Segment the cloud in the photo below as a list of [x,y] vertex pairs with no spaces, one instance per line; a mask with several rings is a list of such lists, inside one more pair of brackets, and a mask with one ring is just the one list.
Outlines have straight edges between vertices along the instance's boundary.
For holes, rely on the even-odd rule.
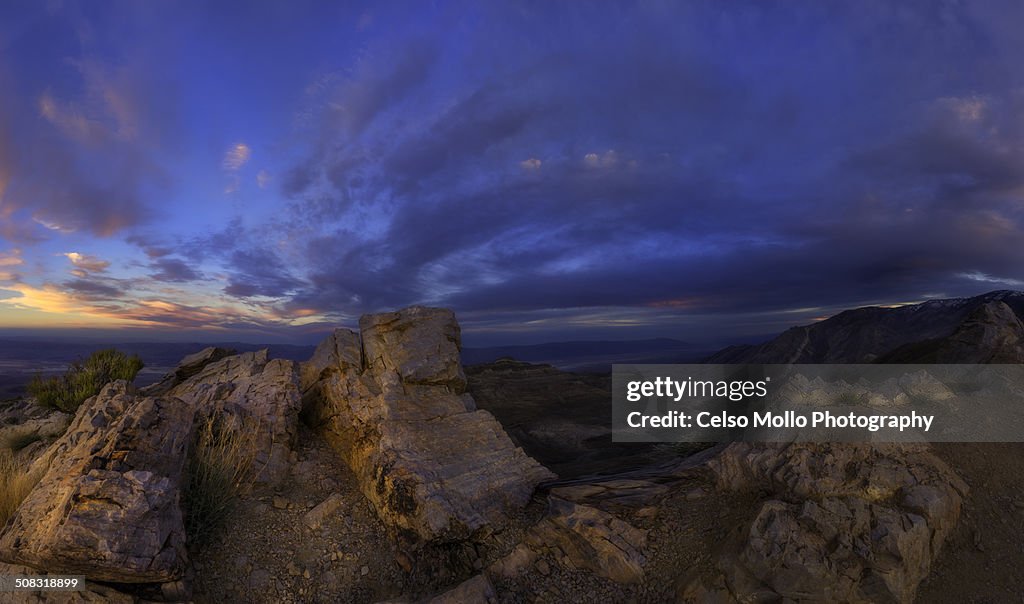
[[230,172],[234,172],[240,170],[249,160],[251,156],[251,148],[243,142],[239,142],[232,145],[226,152],[222,161],[222,165],[223,169]]
[[0,253],[0,267],[6,267],[19,266],[24,264],[24,260],[21,256],[21,249],[15,248],[7,252]]
[[301,280],[291,275],[284,263],[275,254],[263,249],[246,249],[234,251],[230,258],[231,273],[227,285],[224,289],[225,294],[238,298],[250,298],[255,296],[274,297],[282,297],[294,293],[304,284]]
[[[253,177],[260,194],[182,217],[161,195],[183,176],[162,176],[166,147],[151,124],[166,124],[147,90],[159,90],[134,65],[84,58],[77,47],[15,47],[23,63],[2,86],[15,92],[0,99],[0,226],[20,239],[125,235],[146,254],[129,299],[94,302],[119,317],[178,325],[287,324],[301,320],[347,320],[359,313],[418,303],[451,305],[475,327],[496,333],[528,324],[583,329],[601,325],[663,327],[674,322],[711,333],[729,326],[759,333],[836,308],[865,302],[906,301],[937,292],[956,295],[1023,281],[1024,190],[1024,78],[1011,68],[1024,46],[1012,25],[1023,9],[1013,5],[884,5],[794,4],[779,8],[743,1],[739,5],[683,4],[517,7],[489,4],[467,13],[443,6],[373,14],[373,24],[336,46],[321,42],[323,17],[286,43],[239,46],[240,55],[281,56],[281,65],[260,72],[275,94],[248,99],[245,118],[270,116],[240,142],[225,151],[225,132],[187,132],[188,140],[212,140],[212,161],[231,192]],[[155,211],[169,219],[156,236],[142,236]],[[307,81],[291,67],[297,61],[321,69]],[[68,282],[67,294],[99,296],[85,284]],[[111,285],[83,267],[73,266],[82,281]],[[271,110],[290,104],[300,109],[290,122]],[[256,32],[259,10],[236,17]],[[251,149],[269,150],[255,171]],[[217,116],[204,109],[195,123],[207,125]]]
[[270,185],[271,178],[270,174],[265,169],[259,171],[256,176],[256,182],[260,189],[265,189]]
[[66,256],[75,268],[85,272],[94,273],[105,272],[110,265],[110,262],[91,255],[86,255],[75,252],[68,252],[61,255]]
[[105,300],[122,298],[125,294],[124,289],[120,287],[99,281],[80,279],[65,282],[61,285],[65,290],[69,290],[75,294],[78,299],[83,300],[101,301]]
[[199,280],[202,276],[182,260],[175,258],[170,258],[162,257],[151,263],[150,268],[157,271],[149,276],[156,281],[181,283]]
[[[126,52],[123,57],[109,62],[93,51],[88,41],[68,46],[69,24],[73,19],[59,13],[24,17],[38,29],[38,36],[13,36],[5,47],[4,60],[0,66],[0,85],[6,93],[0,103],[0,202],[4,238],[26,244],[78,232],[107,238],[151,218],[153,197],[167,182],[167,145],[178,136],[177,113],[172,105],[173,89],[165,79],[169,70],[153,69],[146,52]],[[49,43],[39,44],[42,35]]]
[[36,310],[57,315],[66,315],[78,317],[89,317],[98,322],[108,323],[119,321],[116,313],[102,307],[94,305],[90,300],[77,297],[74,292],[70,292],[59,286],[51,284],[45,284],[39,287],[23,283],[16,283],[12,285],[5,285],[4,289],[18,292],[19,296],[0,299],[0,304],[4,304],[14,308]]
[[960,274],[963,278],[984,283],[988,283],[1015,288],[1024,288],[1024,280],[1020,279],[996,277],[975,271]]

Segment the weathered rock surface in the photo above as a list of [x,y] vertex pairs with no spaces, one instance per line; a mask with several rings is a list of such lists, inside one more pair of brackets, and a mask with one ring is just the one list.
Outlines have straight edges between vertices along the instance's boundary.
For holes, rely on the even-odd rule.
[[467,580],[450,590],[428,600],[428,604],[491,604],[499,601],[494,587],[485,575],[479,575]]
[[967,485],[924,445],[834,444],[811,443],[790,445],[734,443],[708,463],[722,489],[729,491],[757,489],[775,494],[762,504],[740,552],[720,559],[723,588],[695,584],[687,585],[683,595],[713,594],[720,599],[730,594],[741,600],[758,594],[795,600],[864,602],[890,601],[911,602],[921,582],[959,518]]
[[42,479],[17,510],[0,537],[0,559],[56,573],[83,574],[93,580],[127,583],[174,581],[182,575],[186,566],[185,538],[179,501],[183,467],[192,432],[194,409],[172,398],[138,397],[129,392],[127,382],[120,381],[107,385],[100,394],[83,403],[67,432],[36,463],[49,465]]
[[319,427],[357,474],[363,491],[384,523],[410,544],[466,539],[482,528],[503,526],[512,512],[526,504],[538,483],[554,476],[515,445],[490,413],[475,410],[475,402],[465,391],[466,380],[459,361],[460,333],[453,313],[449,310],[414,307],[397,312],[365,316],[360,322],[362,336],[340,329],[322,344],[301,371],[309,422]]
[[[12,592],[3,594],[5,604],[46,604],[50,603],[69,604],[133,604],[137,601],[135,597],[118,591],[111,587],[86,581],[82,588],[69,591],[24,591]],[[17,576],[40,577],[40,571],[29,567],[10,564],[0,562],[0,575],[7,576]]]
[[176,386],[186,381],[204,369],[207,365],[236,354],[234,350],[217,347],[207,347],[201,351],[188,355],[182,359],[174,370],[166,375],[158,382],[144,388],[141,392],[150,395],[159,395],[167,393]]
[[319,528],[326,518],[338,511],[344,503],[344,499],[340,494],[334,493],[303,516],[303,522],[308,528],[313,529]]
[[[255,452],[256,481],[276,484],[285,478],[298,431],[298,416],[301,408],[296,363],[280,359],[268,360],[266,349],[215,359],[223,354],[223,349],[207,349],[185,359],[193,370],[192,376],[162,392],[169,396],[177,397],[196,410],[200,420],[214,418],[224,429],[245,430],[252,439],[251,445]],[[174,382],[169,375],[161,384]]]
[[73,415],[53,409],[47,409],[38,405],[31,399],[21,399],[0,407],[0,448],[11,447],[29,438],[37,438],[41,440],[53,439],[63,434],[72,420]]
[[770,400],[788,404],[795,404],[821,407],[857,404],[872,407],[899,407],[915,402],[929,401],[933,402],[948,401],[956,397],[952,390],[925,370],[920,370],[876,383],[869,383],[863,380],[851,383],[842,379],[826,380],[818,376],[807,378],[803,373],[791,376],[773,393]]
[[482,574],[473,577],[440,594],[423,599],[399,598],[380,602],[376,604],[494,604],[500,601],[493,585],[486,575]]
[[525,541],[533,550],[554,555],[555,559],[570,567],[587,569],[602,577],[608,578],[620,583],[639,583],[643,578],[643,566],[646,561],[643,551],[646,546],[646,532],[606,512],[590,506],[573,503],[552,496],[549,501],[550,514],[532,528]]

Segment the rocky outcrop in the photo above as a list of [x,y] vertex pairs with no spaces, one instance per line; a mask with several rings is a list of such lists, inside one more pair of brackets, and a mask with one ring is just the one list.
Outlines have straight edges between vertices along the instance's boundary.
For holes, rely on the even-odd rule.
[[956,396],[949,387],[926,371],[920,370],[873,383],[862,380],[852,383],[841,378],[824,380],[819,375],[812,378],[799,374],[788,377],[770,397],[771,402],[822,407],[858,404],[873,407],[898,407],[915,402],[920,403],[924,401],[939,402],[952,400]]
[[459,361],[460,331],[452,311],[414,306],[398,312],[364,316],[360,321],[361,335],[340,329],[319,346],[312,359],[300,369],[308,421],[319,427],[356,473],[363,492],[385,524],[410,545],[466,539],[485,527],[502,527],[514,512],[526,504],[538,483],[554,476],[515,445],[490,413],[476,410],[472,397],[465,393],[466,379]]
[[645,562],[646,532],[600,509],[552,497],[549,501],[550,510],[548,516],[530,530],[525,541],[534,551],[552,555],[561,563],[571,568],[587,569],[602,577],[621,583],[639,583],[643,578],[643,566]]
[[192,432],[194,410],[174,398],[134,396],[125,381],[108,384],[100,393],[83,404],[65,435],[38,462],[49,466],[39,483],[23,502],[0,536],[0,559],[56,573],[85,575],[92,580],[126,583],[169,582],[181,577],[186,565],[185,538],[179,501],[183,467]]
[[881,358],[879,362],[900,363],[940,363],[945,364],[1024,363],[1024,326],[1016,313],[1003,300],[992,300],[976,308],[948,337],[912,343],[897,349]]
[[151,395],[157,395],[166,394],[175,387],[202,371],[207,365],[237,353],[233,350],[219,347],[207,347],[201,351],[185,356],[173,371],[164,376],[160,381],[143,389],[142,392]]
[[20,449],[30,443],[38,441],[49,441],[62,435],[69,425],[73,415],[53,409],[47,409],[36,404],[33,399],[22,399],[0,407],[0,448]]
[[190,368],[190,377],[174,385],[175,376],[183,374],[181,367],[158,384],[174,384],[145,392],[155,391],[178,398],[197,411],[200,420],[214,418],[221,429],[246,431],[255,454],[256,481],[276,484],[285,477],[298,432],[298,417],[301,408],[296,363],[280,359],[269,360],[266,350],[219,358],[226,351],[209,348],[199,353],[186,358],[182,365]]
[[740,551],[724,553],[719,563],[722,573],[717,587],[699,581],[687,585],[682,594],[686,598],[709,597],[743,599],[756,596],[795,600],[865,602],[889,601],[912,602],[919,584],[928,573],[945,540],[959,519],[967,485],[924,445],[794,444],[790,445],[734,443],[708,463],[721,489],[728,492],[760,490],[769,493],[750,527]]

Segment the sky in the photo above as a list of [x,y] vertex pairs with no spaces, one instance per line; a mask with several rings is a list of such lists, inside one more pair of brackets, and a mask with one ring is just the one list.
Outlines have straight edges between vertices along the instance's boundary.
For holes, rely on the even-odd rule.
[[133,338],[313,342],[334,325],[354,326],[361,314],[421,304],[455,308],[468,345],[662,336],[715,344],[759,338],[857,305],[902,303],[1024,287],[1024,33],[1024,5],[1018,2],[509,2],[4,2],[0,8],[0,334],[101,333]]

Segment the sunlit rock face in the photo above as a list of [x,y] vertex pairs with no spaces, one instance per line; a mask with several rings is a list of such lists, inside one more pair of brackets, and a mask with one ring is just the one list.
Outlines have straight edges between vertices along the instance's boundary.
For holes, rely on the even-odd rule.
[[[283,480],[288,472],[290,459],[298,437],[298,422],[300,407],[299,382],[296,362],[280,359],[268,359],[267,349],[235,355],[226,355],[223,350],[211,348],[185,358],[178,369],[152,388],[178,398],[195,409],[200,420],[215,419],[221,429],[244,431],[255,452],[254,464],[257,482],[276,484]],[[174,377],[184,375],[184,379],[176,384]]]
[[42,456],[49,469],[24,501],[0,537],[0,559],[59,574],[82,574],[93,580],[127,583],[168,582],[182,577],[186,566],[185,536],[180,505],[182,474],[193,426],[194,410],[174,398],[133,396],[126,381],[113,382],[81,406],[67,432]]
[[460,329],[451,310],[413,307],[396,312],[364,316],[360,322],[361,334],[339,329],[320,345],[311,360],[300,371],[308,419],[324,432],[359,477],[362,489],[382,520],[404,541],[411,543],[442,542],[467,538],[483,528],[503,526],[513,512],[527,503],[537,484],[555,476],[517,447],[490,413],[476,409],[472,397],[465,393],[466,379],[460,364]]

